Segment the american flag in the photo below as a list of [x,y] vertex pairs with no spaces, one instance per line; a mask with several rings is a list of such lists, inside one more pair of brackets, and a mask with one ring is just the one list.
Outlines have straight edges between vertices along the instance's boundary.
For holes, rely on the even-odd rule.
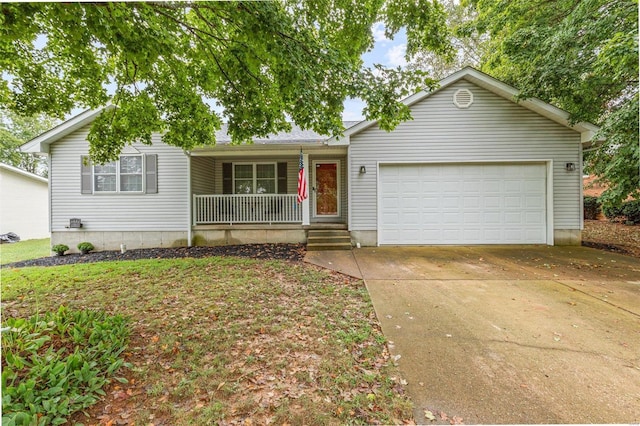
[[299,169],[297,187],[297,202],[300,203],[308,197],[308,190],[305,175],[304,163],[302,150],[300,150],[299,165]]

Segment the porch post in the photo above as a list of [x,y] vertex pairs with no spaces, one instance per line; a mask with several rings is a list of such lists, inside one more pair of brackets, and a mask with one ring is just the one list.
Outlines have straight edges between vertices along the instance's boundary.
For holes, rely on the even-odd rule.
[[311,171],[311,167],[308,154],[303,153],[303,160],[304,166],[306,170],[305,177],[309,195],[306,199],[302,201],[302,225],[306,226],[310,225],[310,198],[313,190],[310,185],[309,178]]
[[187,159],[187,200],[188,198],[187,206],[187,221],[188,225],[187,232],[187,246],[190,247],[192,246],[192,236],[193,220],[196,218],[193,214],[193,198],[191,184],[191,156],[189,151],[184,151]]

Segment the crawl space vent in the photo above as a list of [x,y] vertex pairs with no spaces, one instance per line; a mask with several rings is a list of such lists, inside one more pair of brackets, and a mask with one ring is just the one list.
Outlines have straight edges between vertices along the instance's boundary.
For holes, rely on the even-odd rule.
[[473,95],[471,91],[467,89],[459,89],[454,93],[453,98],[453,103],[459,108],[463,109],[468,108],[472,105],[473,101]]

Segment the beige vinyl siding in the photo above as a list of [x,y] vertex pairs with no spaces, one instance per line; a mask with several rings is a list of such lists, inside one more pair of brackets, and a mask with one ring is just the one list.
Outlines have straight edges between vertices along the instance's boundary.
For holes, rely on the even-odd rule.
[[86,139],[89,127],[85,127],[52,144],[50,154],[51,216],[52,231],[64,231],[71,218],[81,218],[84,231],[185,231],[189,225],[188,202],[188,179],[187,158],[181,150],[162,143],[159,135],[153,135],[153,146],[137,144],[133,147],[143,154],[157,154],[158,193],[152,194],[80,194],[81,155],[88,155],[88,143]]
[[210,157],[191,157],[191,189],[193,194],[205,195],[208,194],[214,194],[215,190],[214,163],[214,159]]
[[[565,163],[570,162],[580,165],[580,134],[473,84],[462,80],[411,106],[413,120],[401,124],[391,133],[379,129],[376,124],[351,137],[351,186],[352,230],[377,230],[377,162],[388,162],[502,162],[513,160],[553,160],[553,177],[554,229],[580,229],[580,171],[565,172]],[[474,98],[473,105],[467,109],[459,109],[453,103],[453,95],[459,88],[466,88],[472,91]],[[366,175],[359,175],[359,167],[364,164],[367,169]]]

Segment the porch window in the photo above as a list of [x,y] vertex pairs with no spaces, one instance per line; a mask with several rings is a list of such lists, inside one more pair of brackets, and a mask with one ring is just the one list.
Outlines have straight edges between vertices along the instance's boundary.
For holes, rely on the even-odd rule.
[[275,163],[242,163],[235,164],[233,169],[234,173],[233,181],[234,194],[273,194],[277,193],[277,172]]

